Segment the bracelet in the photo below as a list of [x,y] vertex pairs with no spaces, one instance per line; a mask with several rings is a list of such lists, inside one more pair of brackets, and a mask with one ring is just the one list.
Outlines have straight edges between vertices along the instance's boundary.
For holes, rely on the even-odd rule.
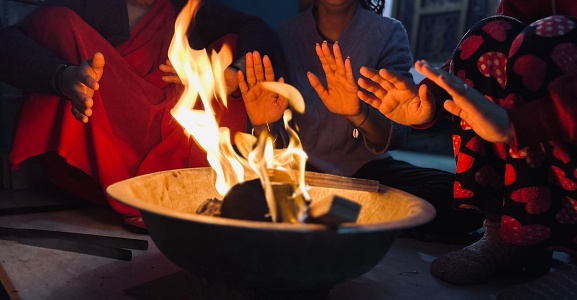
[[[235,98],[240,98],[242,97],[242,93],[241,95],[240,89],[236,89],[238,90],[234,90],[236,91],[230,94],[230,95]],[[237,92],[236,94],[234,93]]]
[[360,124],[356,126],[351,122],[351,125],[353,125],[353,128],[352,135],[355,139],[358,138],[359,134],[359,129],[365,122],[368,118],[370,110],[369,106],[370,105],[366,104],[367,110],[366,115],[362,122]]
[[72,66],[73,65],[64,64],[60,64],[54,73],[53,78],[53,87],[52,87],[56,94],[63,97],[66,97],[63,93],[60,86],[60,79],[62,75],[62,74],[67,68]]
[[[270,134],[271,136],[273,135],[270,127],[268,121],[264,121],[266,122],[266,126],[267,130]],[[275,145],[278,138],[279,133],[277,131],[277,135],[274,138],[273,143],[272,141],[273,145]],[[251,133],[254,137],[255,136],[255,132],[254,125],[251,132]]]

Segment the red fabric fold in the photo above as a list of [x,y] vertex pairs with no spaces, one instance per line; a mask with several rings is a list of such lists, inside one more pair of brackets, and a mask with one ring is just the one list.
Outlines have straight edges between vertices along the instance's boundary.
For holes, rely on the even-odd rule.
[[[93,114],[87,124],[80,123],[70,114],[71,105],[69,101],[53,96],[32,93],[24,102],[17,125],[10,160],[11,166],[15,168],[26,159],[48,153],[56,153],[64,158],[67,163],[81,170],[97,181],[103,190],[111,184],[137,175],[170,169],[207,166],[206,155],[173,119],[169,112],[180,96],[180,87],[161,80],[162,73],[157,67],[166,61],[168,48],[173,35],[175,18],[174,8],[169,0],[157,0],[148,12],[132,30],[130,39],[115,48],[69,9],[59,7],[45,9],[35,17],[29,34],[40,43],[72,64],[77,64],[92,57],[95,52],[103,52],[106,62],[99,90],[94,93]],[[226,111],[222,111],[224,121],[233,131],[246,131],[246,113],[241,99],[231,99],[231,107]],[[117,211],[126,217],[139,215],[138,211],[107,197],[108,202]]]

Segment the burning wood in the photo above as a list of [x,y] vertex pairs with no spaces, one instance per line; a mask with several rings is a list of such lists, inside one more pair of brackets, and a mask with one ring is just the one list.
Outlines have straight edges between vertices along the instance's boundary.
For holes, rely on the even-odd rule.
[[355,202],[336,195],[331,195],[314,202],[309,209],[309,215],[308,222],[321,223],[334,226],[342,223],[351,222],[356,222],[361,209],[361,205]]
[[[312,202],[308,199],[304,199],[301,195],[294,196],[294,184],[285,182],[273,182],[272,186],[279,218],[276,222],[295,223],[317,223],[335,227],[344,223],[356,222],[362,206],[358,203],[336,195],[331,195]],[[260,181],[256,179],[235,185],[229,192],[222,201],[215,198],[208,199],[198,207],[197,214],[207,215],[246,220],[272,222],[266,199]],[[306,213],[302,216],[297,215],[302,202],[307,208]]]
[[256,179],[243,182],[236,185],[225,196],[222,203],[221,216],[222,217],[258,221],[272,221],[263,189],[260,180]]

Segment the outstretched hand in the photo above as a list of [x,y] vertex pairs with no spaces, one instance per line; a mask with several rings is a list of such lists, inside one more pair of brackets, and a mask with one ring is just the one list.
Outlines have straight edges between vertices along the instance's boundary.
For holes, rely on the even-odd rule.
[[397,123],[409,126],[425,124],[433,120],[436,109],[435,101],[427,90],[426,86],[422,85],[418,90],[414,82],[394,72],[383,69],[377,71],[365,67],[360,68],[360,74],[366,78],[358,78],[358,85],[370,93],[359,90],[358,97],[381,112],[384,115]]
[[105,60],[102,53],[96,52],[92,58],[84,61],[78,66],[70,66],[64,69],[61,76],[56,83],[63,95],[67,97],[71,101],[72,107],[71,111],[75,118],[83,123],[87,123],[92,114],[93,98],[94,92],[99,89],[99,82],[103,74],[103,69],[105,64]]
[[316,75],[309,72],[307,76],[311,85],[317,93],[329,111],[333,113],[348,116],[354,116],[362,113],[362,107],[357,94],[358,89],[353,76],[351,63],[348,57],[343,61],[342,55],[338,43],[333,44],[333,52],[332,54],[326,41],[321,45],[317,44],[315,48],[317,55],[319,58],[326,76],[327,85],[326,89]]
[[[258,51],[246,53],[246,80],[242,71],[237,72],[238,83],[245,105],[249,118],[253,126],[263,125],[269,123],[273,123],[281,119],[288,106],[288,99],[276,93],[263,88],[259,83],[267,81],[275,81],[274,69],[268,56],[261,57]],[[284,82],[282,76],[277,82]]]
[[452,96],[452,100],[446,100],[443,107],[452,114],[459,117],[469,125],[479,136],[487,141],[495,143],[508,143],[513,137],[513,130],[507,112],[501,107],[487,98],[476,90],[470,87],[457,77],[441,69],[434,68],[424,61],[418,61],[415,65],[417,71],[430,79],[440,87],[444,89]]

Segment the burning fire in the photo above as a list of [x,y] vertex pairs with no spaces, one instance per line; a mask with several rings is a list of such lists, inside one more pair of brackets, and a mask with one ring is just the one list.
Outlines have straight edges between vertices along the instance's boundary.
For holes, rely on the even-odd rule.
[[[174,35],[169,50],[168,56],[184,86],[184,92],[171,112],[174,117],[207,153],[208,162],[216,174],[215,186],[220,195],[224,196],[234,185],[250,179],[260,178],[273,221],[277,221],[280,214],[274,194],[273,181],[286,177],[296,186],[292,198],[296,200],[297,218],[301,220],[306,216],[308,194],[305,183],[305,167],[307,156],[303,150],[297,133],[288,126],[291,116],[290,110],[285,111],[284,120],[290,140],[287,149],[274,150],[272,138],[266,131],[258,138],[246,133],[236,133],[234,140],[241,155],[237,154],[231,144],[230,130],[225,127],[219,127],[211,103],[216,96],[226,108],[227,104],[226,84],[224,78],[224,70],[233,61],[230,47],[224,45],[219,52],[213,51],[210,56],[205,49],[195,50],[190,47],[186,32],[199,7],[199,0],[189,0],[176,19]],[[263,87],[286,97],[295,111],[304,111],[304,101],[301,94],[292,86],[277,82],[260,82]],[[198,97],[202,102],[202,110],[194,108]]]

